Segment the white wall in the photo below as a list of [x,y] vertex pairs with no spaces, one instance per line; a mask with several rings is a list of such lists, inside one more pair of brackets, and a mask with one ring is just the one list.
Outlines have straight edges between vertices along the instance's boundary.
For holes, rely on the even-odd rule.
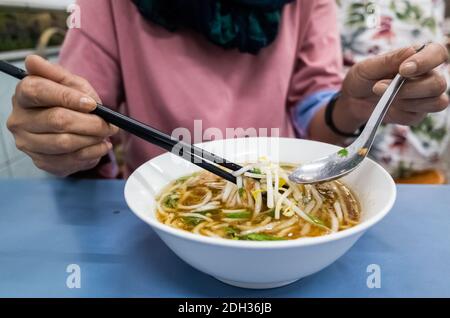
[[0,0],[0,5],[17,6],[37,7],[38,8],[61,9],[65,9],[71,3],[75,2],[75,0]]

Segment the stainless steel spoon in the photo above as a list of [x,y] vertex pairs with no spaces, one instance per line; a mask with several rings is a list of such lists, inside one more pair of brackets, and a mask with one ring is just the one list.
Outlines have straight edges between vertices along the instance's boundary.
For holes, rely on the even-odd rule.
[[[294,182],[301,184],[322,182],[336,179],[344,176],[351,172],[358,167],[367,155],[372,145],[378,129],[394,99],[404,83],[406,79],[399,74],[397,74],[388,87],[376,106],[365,127],[361,134],[351,145],[347,147],[345,151],[341,151],[319,159],[302,165],[289,175],[289,179]],[[418,53],[426,46],[424,45],[417,50]]]

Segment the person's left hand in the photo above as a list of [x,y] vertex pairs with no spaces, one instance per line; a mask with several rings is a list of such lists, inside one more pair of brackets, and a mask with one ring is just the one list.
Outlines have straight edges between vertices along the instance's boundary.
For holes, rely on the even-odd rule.
[[394,76],[398,73],[408,79],[398,94],[386,117],[385,122],[407,125],[415,125],[421,122],[428,113],[439,112],[447,108],[449,104],[449,98],[446,93],[447,85],[445,78],[434,69],[448,60],[447,50],[441,45],[432,43],[416,54],[416,48],[412,47],[402,49],[371,58],[354,65],[347,75],[342,88],[342,94],[338,101],[346,106],[348,114],[357,127],[367,121],[374,107]]

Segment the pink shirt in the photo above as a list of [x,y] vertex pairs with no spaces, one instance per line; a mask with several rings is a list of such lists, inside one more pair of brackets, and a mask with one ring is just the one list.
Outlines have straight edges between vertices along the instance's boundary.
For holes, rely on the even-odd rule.
[[[190,31],[180,31],[173,33],[144,19],[130,0],[78,0],[81,10],[81,28],[70,30],[63,47],[60,63],[74,73],[87,79],[97,91],[104,104],[170,134],[177,128],[186,127],[192,134],[192,142],[202,141],[194,138],[194,120],[201,120],[203,131],[212,126],[222,131],[222,137],[226,138],[226,128],[250,128],[278,128],[281,136],[296,136],[290,109],[315,92],[337,88],[341,85],[342,63],[334,0],[300,0],[285,6],[278,36],[274,43],[255,56],[241,53],[236,50],[225,50],[208,42],[200,35]],[[122,140],[128,172],[132,171],[144,162],[163,151],[135,137],[123,133]],[[300,135],[304,137],[306,127],[297,127]],[[111,170],[102,176],[115,177]]]

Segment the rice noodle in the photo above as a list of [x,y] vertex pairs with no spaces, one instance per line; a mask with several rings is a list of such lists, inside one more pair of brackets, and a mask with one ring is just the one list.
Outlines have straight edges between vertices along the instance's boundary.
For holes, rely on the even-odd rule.
[[271,222],[272,218],[270,217],[266,217],[262,222],[257,225],[260,226],[266,225]]
[[199,223],[192,231],[193,233],[200,234],[199,232],[200,230],[201,229],[206,226],[206,222],[201,222],[203,223]]
[[288,220],[279,224],[275,227],[274,227],[272,231],[275,232],[282,230],[288,227],[290,227],[295,224],[298,223],[298,219],[296,215]]
[[281,171],[280,170],[280,175],[286,182],[289,187],[290,188],[291,188],[293,192],[293,196],[296,201],[301,201],[303,197],[303,196],[298,188],[298,185],[294,183],[291,181],[290,180],[287,174]]
[[306,206],[304,210],[305,214],[310,214],[313,209],[316,205],[316,202],[313,200],[311,200]]
[[232,176],[233,175],[236,177],[243,175],[244,173],[252,169],[257,165],[255,164],[250,164],[245,166],[244,166],[240,169],[236,171],[232,172]]
[[272,221],[272,218],[270,217],[266,217],[261,223],[254,225],[236,225],[236,227],[242,230],[247,230],[266,225]]
[[[199,208],[203,206],[211,200],[212,196],[212,193],[209,189],[204,196],[201,202],[197,204],[187,206],[182,204],[183,198],[180,199],[180,201],[177,206],[177,209],[186,210],[191,210]],[[189,192],[185,192],[187,193],[187,196],[189,196]]]
[[233,184],[229,182],[227,182],[223,192],[222,195],[222,202],[226,202],[227,201],[230,194],[233,189]]
[[220,236],[206,229],[203,229],[203,234],[204,232],[207,236],[212,237],[220,238]]
[[209,203],[191,211],[189,212],[193,213],[206,211],[211,210],[217,209],[218,208],[220,204],[216,202],[209,202]]
[[347,229],[358,223],[360,216],[360,207],[349,189],[339,181],[335,181],[316,185],[298,185],[289,180],[288,175],[296,166],[279,166],[265,160],[247,165],[232,174],[236,176],[236,185],[208,172],[197,173],[187,177],[178,179],[163,189],[162,193],[156,197],[156,208],[158,220],[169,226],[186,230],[200,235],[233,239],[260,240],[294,239],[309,236],[318,236]]
[[270,169],[266,169],[266,182],[267,188],[266,186],[267,196],[267,207],[269,208],[273,208],[274,206],[274,202],[273,195],[274,197],[272,178],[272,173]]
[[236,177],[236,182],[238,189],[241,189],[243,186],[243,180],[241,176],[237,176],[239,177]]
[[225,204],[226,207],[233,207],[237,204],[235,204],[236,200],[236,193],[233,189],[233,191],[228,200]]
[[261,189],[260,184],[259,182],[255,182],[255,187],[256,197],[255,202],[254,217],[258,215],[261,210],[262,204],[262,195],[260,191]]
[[211,201],[214,201],[221,200],[222,196],[222,193],[218,193],[217,195],[211,198]]
[[280,231],[277,233],[276,234],[277,237],[283,237],[287,235],[292,231],[297,230],[295,229],[299,226],[297,224],[296,226],[292,226],[284,229]]
[[274,204],[276,204],[277,203],[279,190],[279,179],[278,168],[275,168],[274,171],[274,196],[273,194]]
[[305,223],[301,231],[300,230],[300,235],[303,236],[304,236],[308,235],[311,229],[311,224],[309,223]]
[[251,228],[253,229],[243,231],[239,234],[244,235],[245,235],[262,232],[265,231],[270,231],[273,227],[279,223],[280,222],[273,222],[262,226]]
[[282,205],[285,200],[292,192],[291,188],[290,188],[282,194],[277,200],[277,204],[276,206],[274,216],[275,214],[275,219],[279,219],[280,217],[280,213]]
[[230,226],[226,223],[221,223],[216,225],[210,226],[212,230],[216,230],[226,227]]
[[311,189],[310,185],[305,185],[304,187],[306,200],[309,201],[313,200],[312,199],[312,196]]
[[253,196],[251,195],[250,191],[246,190],[247,202],[247,206],[253,210],[255,205],[253,200]]
[[196,176],[191,176],[193,177],[189,178],[185,181],[185,185],[188,187],[190,187],[194,185],[198,180],[199,179],[198,176],[194,175]]
[[293,204],[292,208],[299,216],[309,223],[322,228],[326,230],[329,230],[329,228],[323,225],[316,223],[314,223],[310,217],[298,207],[294,205]]
[[180,213],[178,214],[184,217],[191,217],[203,219],[209,222],[210,222],[214,221],[210,218],[201,214],[197,213]]
[[265,177],[265,176],[261,174],[258,174],[247,172],[244,175],[244,176],[256,179],[261,179]]
[[323,203],[322,197],[321,196],[317,190],[314,185],[308,185],[310,188],[310,192],[311,190],[312,195],[316,201],[316,204],[314,208],[311,212],[313,214],[314,214],[322,207]]
[[333,211],[328,210],[330,218],[331,218],[331,231],[333,232],[337,232],[339,229],[339,221],[337,217]]
[[175,216],[174,214],[170,214],[165,221],[166,226],[167,225],[170,225]]
[[349,218],[348,214],[348,210],[346,205],[342,194],[338,186],[336,186],[337,182],[335,181],[333,182],[335,191],[337,194],[340,205],[342,211],[343,217],[344,222],[348,223]]
[[339,222],[341,223],[343,220],[343,214],[340,203],[337,201],[335,201],[333,205],[334,208]]
[[207,182],[209,183],[205,183],[204,185],[209,187],[210,188],[221,190],[222,189],[226,186],[225,185],[223,182]]

